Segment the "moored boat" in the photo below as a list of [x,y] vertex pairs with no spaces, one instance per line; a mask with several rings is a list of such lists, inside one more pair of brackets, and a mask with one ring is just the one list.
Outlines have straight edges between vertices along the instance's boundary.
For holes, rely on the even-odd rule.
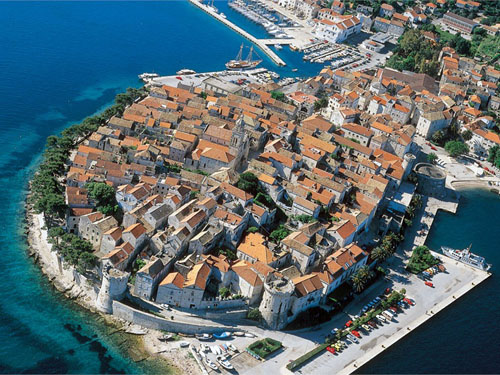
[[181,75],[196,74],[196,71],[195,71],[191,69],[182,69],[176,72],[177,75]]
[[470,251],[472,244],[468,248],[461,250],[443,246],[441,248],[443,254],[451,258],[460,262],[481,270],[487,271],[491,268],[491,264],[486,263],[485,258],[475,254]]
[[232,334],[231,333],[226,331],[227,332],[224,332],[217,334],[214,333],[213,336],[214,338],[219,339],[225,339],[230,338]]
[[216,371],[218,370],[218,366],[211,360],[207,357],[205,359],[205,364],[207,364],[207,366]]
[[205,333],[204,334],[200,334],[196,335],[196,338],[201,341],[206,341],[211,339],[212,337],[212,335]]
[[242,58],[243,49],[244,45],[242,44],[240,48],[239,52],[235,59],[228,62],[225,65],[228,70],[243,70],[256,68],[263,60],[252,60],[253,48],[254,46],[250,47],[250,51],[248,57],[245,59]]
[[227,370],[233,370],[234,368],[232,364],[223,356],[217,356],[217,361],[221,366]]

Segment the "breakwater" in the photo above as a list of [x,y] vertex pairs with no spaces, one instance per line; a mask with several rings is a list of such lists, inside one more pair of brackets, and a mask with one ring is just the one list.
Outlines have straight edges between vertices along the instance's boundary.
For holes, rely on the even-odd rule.
[[223,17],[205,5],[200,2],[196,0],[190,0],[188,1],[227,26],[259,47],[273,62],[279,66],[286,66],[286,63],[274,52],[270,49],[268,45],[269,41],[267,40],[262,41],[236,25],[230,21]]

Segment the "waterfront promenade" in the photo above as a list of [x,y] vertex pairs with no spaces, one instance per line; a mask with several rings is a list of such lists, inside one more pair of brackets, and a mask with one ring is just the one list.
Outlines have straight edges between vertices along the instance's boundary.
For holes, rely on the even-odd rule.
[[255,37],[230,21],[228,19],[221,16],[208,7],[197,0],[189,0],[191,3],[224,24],[244,37],[259,47],[273,62],[279,66],[286,66],[286,63],[273,51],[269,47],[266,43]]

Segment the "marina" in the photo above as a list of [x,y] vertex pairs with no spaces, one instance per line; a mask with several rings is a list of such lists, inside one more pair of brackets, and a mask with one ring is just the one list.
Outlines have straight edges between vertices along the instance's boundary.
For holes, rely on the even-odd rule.
[[226,17],[222,17],[221,15],[217,13],[217,10],[212,7],[208,5],[203,4],[197,0],[189,0],[190,3],[196,6],[200,9],[209,14],[219,21],[223,23],[235,31],[249,40],[260,48],[276,65],[281,66],[285,66],[286,64],[281,58],[264,43],[230,21]]

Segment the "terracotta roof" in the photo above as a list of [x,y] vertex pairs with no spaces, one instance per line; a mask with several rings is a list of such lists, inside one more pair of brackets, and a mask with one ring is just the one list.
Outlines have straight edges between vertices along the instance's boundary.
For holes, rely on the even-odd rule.
[[296,292],[299,297],[303,297],[318,290],[322,290],[323,286],[319,277],[317,274],[310,274],[305,276],[304,276],[293,279],[292,282],[294,283]]
[[205,290],[207,280],[211,270],[209,266],[204,262],[195,265],[188,273],[185,281],[183,287],[190,287],[195,286],[200,289]]
[[172,284],[176,286],[177,288],[182,289],[185,281],[184,277],[178,272],[173,272],[169,274],[160,282],[159,286],[165,285]]
[[131,233],[136,239],[146,232],[146,230],[144,226],[140,223],[137,223],[130,226],[123,231],[123,234],[127,233]]
[[260,261],[266,264],[271,263],[274,259],[273,253],[271,251],[266,245],[266,241],[263,235],[259,233],[248,233],[238,247],[237,250],[256,260]]

